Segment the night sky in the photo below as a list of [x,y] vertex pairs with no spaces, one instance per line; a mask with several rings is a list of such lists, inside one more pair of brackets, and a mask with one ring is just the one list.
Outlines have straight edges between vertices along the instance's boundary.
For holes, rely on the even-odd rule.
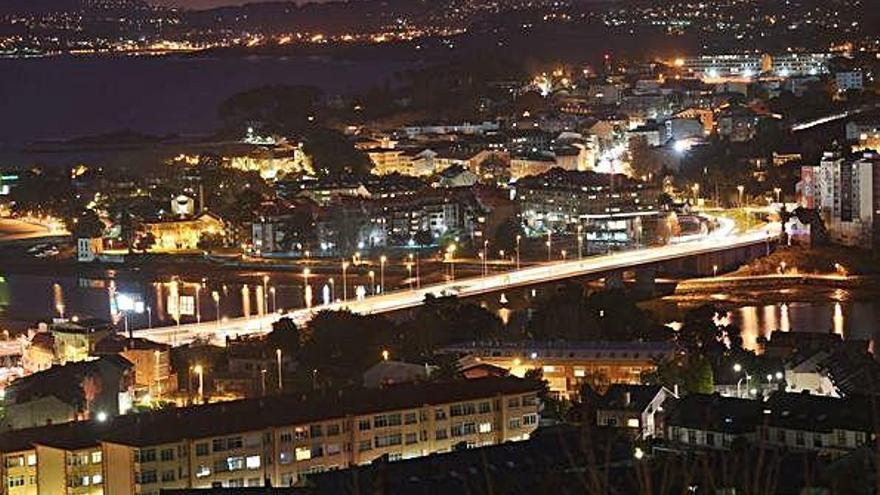
[[[229,5],[239,5],[249,3],[254,3],[262,1],[270,1],[268,0],[148,0],[148,2],[156,5],[169,6],[197,9],[203,9]],[[293,0],[297,3],[307,3],[307,1],[318,3],[332,0]]]

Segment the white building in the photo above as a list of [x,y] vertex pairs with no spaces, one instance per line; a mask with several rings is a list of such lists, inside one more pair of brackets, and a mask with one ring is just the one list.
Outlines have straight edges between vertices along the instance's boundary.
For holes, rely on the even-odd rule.
[[859,70],[840,72],[835,74],[835,81],[838,92],[845,92],[851,90],[856,90],[860,91],[864,89],[863,78],[863,73]]

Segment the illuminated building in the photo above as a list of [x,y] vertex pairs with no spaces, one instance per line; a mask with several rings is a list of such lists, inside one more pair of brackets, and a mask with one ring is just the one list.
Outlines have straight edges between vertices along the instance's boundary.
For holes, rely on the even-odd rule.
[[538,388],[534,383],[514,378],[487,378],[452,382],[394,386],[377,390],[361,389],[304,397],[297,395],[274,396],[116,417],[105,421],[89,421],[8,432],[0,435],[0,449],[9,467],[3,471],[3,485],[17,484],[20,476],[25,476],[25,487],[31,474],[36,473],[39,493],[67,493],[95,495],[102,493],[121,495],[158,493],[161,489],[260,486],[291,486],[314,473],[366,464],[386,455],[392,461],[451,451],[457,447],[477,447],[527,439],[537,427],[539,416]]
[[563,397],[571,397],[577,395],[583,383],[640,384],[642,375],[656,370],[656,362],[674,357],[674,344],[658,342],[608,342],[558,343],[524,342],[501,344],[477,344],[445,347],[442,352],[464,355],[461,361],[463,369],[479,363],[505,369],[515,376],[524,376],[530,369],[540,369],[552,392]]
[[146,231],[151,232],[155,238],[156,242],[152,249],[158,251],[192,250],[197,249],[199,240],[203,233],[212,234],[221,234],[225,232],[225,226],[222,220],[210,213],[205,212],[193,218],[179,219],[145,223],[143,225]]

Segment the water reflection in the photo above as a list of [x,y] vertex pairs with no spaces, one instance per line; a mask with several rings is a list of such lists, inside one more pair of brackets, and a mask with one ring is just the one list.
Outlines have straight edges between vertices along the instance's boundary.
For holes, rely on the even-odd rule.
[[833,333],[850,339],[867,340],[873,342],[876,338],[874,332],[880,322],[880,317],[874,304],[869,302],[801,303],[793,302],[755,306],[745,306],[733,309],[731,313],[732,322],[740,327],[744,346],[748,349],[757,349],[760,338],[768,339],[773,331],[798,332]]

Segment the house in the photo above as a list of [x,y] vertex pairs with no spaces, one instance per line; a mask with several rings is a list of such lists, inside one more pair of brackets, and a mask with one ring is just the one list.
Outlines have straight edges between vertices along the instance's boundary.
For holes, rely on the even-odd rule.
[[663,404],[669,399],[675,397],[673,393],[664,387],[659,385],[612,384],[598,402],[596,412],[598,425],[630,429],[636,438],[645,439],[664,435],[660,419],[664,411]]
[[367,388],[379,388],[404,383],[409,383],[427,380],[434,367],[427,365],[422,365],[391,360],[382,360],[368,369],[363,374],[363,385]]
[[808,450],[835,456],[850,452],[873,442],[875,427],[874,412],[877,406],[876,398],[864,396],[840,398],[812,395],[808,393],[795,393],[779,392],[772,395],[763,406],[763,412],[765,423],[761,431],[761,439],[767,444],[792,450]]
[[97,343],[93,352],[94,356],[106,356],[117,355],[123,357],[133,365],[135,393],[140,397],[147,394],[160,399],[163,394],[171,394],[177,390],[176,375],[171,372],[171,346],[142,338],[133,338],[119,334],[111,334]]
[[641,382],[641,375],[656,370],[656,363],[660,360],[671,358],[675,351],[673,344],[664,342],[566,342],[554,343],[525,341],[500,344],[495,342],[454,345],[443,348],[441,352],[463,356],[459,361],[463,369],[467,370],[476,364],[483,364],[503,368],[514,376],[524,376],[527,371],[540,368],[549,385],[550,392],[565,398],[577,396],[583,385],[600,376],[608,383],[637,384]]
[[665,416],[666,439],[673,444],[681,444],[692,448],[696,447],[712,449],[729,449],[734,441],[740,439],[751,442],[757,438],[758,425],[763,419],[763,402],[754,400],[726,397],[716,394],[691,394],[669,404],[669,413]]
[[438,183],[439,187],[447,187],[451,188],[458,187],[469,187],[474,185],[478,182],[479,178],[476,174],[467,168],[461,165],[453,165],[440,172],[440,177]]
[[132,363],[120,356],[105,356],[95,360],[75,362],[53,367],[16,380],[6,387],[4,423],[12,428],[24,428],[63,422],[123,414],[131,407],[134,382],[134,371]]
[[54,362],[60,364],[82,361],[88,359],[93,353],[96,345],[108,335],[114,332],[115,328],[110,322],[95,318],[86,319],[72,319],[51,324],[47,327],[42,324],[38,327],[38,333],[47,331],[51,334],[54,347]]

